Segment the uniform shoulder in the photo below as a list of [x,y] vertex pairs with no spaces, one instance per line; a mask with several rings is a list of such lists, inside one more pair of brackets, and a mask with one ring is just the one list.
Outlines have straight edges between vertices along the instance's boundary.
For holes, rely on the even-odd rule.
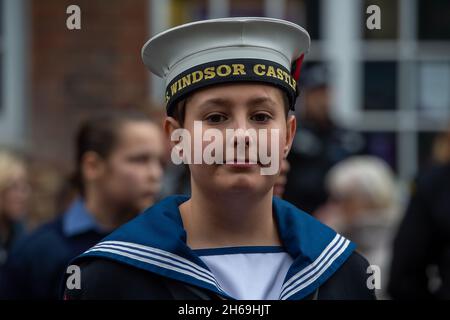
[[376,299],[374,290],[368,288],[367,281],[370,275],[367,271],[369,266],[368,262],[362,255],[355,251],[349,257],[339,268],[319,289],[319,299],[328,300],[372,300]]
[[67,284],[68,278],[66,278],[66,287],[64,293],[64,299],[71,300],[112,299],[112,300],[165,299],[171,299],[170,291],[167,288],[164,278],[157,275],[113,260],[102,258],[93,258],[82,261],[78,266],[80,267],[80,288],[68,289]]
[[360,271],[362,270],[365,274],[368,267],[369,267],[369,263],[367,259],[357,251],[354,251],[342,266],[343,271],[355,272]]

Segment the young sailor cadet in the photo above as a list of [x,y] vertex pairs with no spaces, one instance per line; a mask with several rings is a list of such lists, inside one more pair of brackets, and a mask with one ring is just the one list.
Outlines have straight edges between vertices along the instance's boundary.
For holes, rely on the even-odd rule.
[[[289,203],[272,195],[277,174],[263,174],[269,166],[260,152],[254,158],[251,146],[257,135],[269,152],[271,164],[279,170],[280,164],[289,152],[296,130],[296,119],[288,110],[293,110],[298,92],[297,82],[303,57],[311,46],[308,33],[298,25],[282,20],[266,18],[224,18],[185,24],[163,32],[150,39],[143,47],[142,57],[146,67],[166,81],[167,118],[164,123],[165,132],[173,141],[173,151],[188,163],[191,175],[191,194],[170,196],[151,207],[136,218],[118,229],[70,263],[81,268],[81,285],[65,287],[64,299],[267,299],[271,300],[330,299],[375,299],[374,293],[368,286],[367,261],[355,251],[353,243]],[[193,161],[188,144],[204,147],[203,157],[214,139],[218,147],[210,154],[225,161]],[[236,133],[230,141],[217,141],[231,129]],[[201,133],[210,132],[209,140],[194,134],[200,124]],[[172,139],[180,132],[188,132],[180,139]],[[238,151],[243,140],[245,152]]]

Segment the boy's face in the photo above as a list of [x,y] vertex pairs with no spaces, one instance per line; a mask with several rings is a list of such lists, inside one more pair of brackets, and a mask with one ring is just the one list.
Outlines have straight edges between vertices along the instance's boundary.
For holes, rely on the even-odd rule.
[[[236,193],[249,192],[253,194],[264,194],[271,191],[281,167],[282,160],[290,148],[296,127],[296,121],[293,115],[286,117],[283,93],[280,89],[264,84],[224,84],[200,90],[192,94],[187,100],[183,128],[189,131],[191,136],[191,146],[195,146],[195,140],[200,138],[203,151],[212,141],[204,141],[203,132],[209,129],[216,129],[222,133],[223,141],[223,160],[227,162],[231,161],[236,163],[214,164],[190,164],[193,187],[211,192],[229,195]],[[261,149],[262,139],[257,139],[257,152],[252,153],[256,158],[250,156],[250,142],[256,140],[248,135],[241,133],[242,141],[245,141],[245,159],[238,157],[238,143],[236,139],[227,139],[226,129],[237,129],[250,130],[258,134],[264,134],[266,138],[266,149]],[[168,116],[165,123],[166,132],[170,135],[174,129],[180,127],[176,120]],[[273,175],[262,175],[261,168],[270,166],[278,168]],[[194,121],[202,124],[202,136],[194,135]],[[265,153],[275,164],[261,161],[260,154]],[[249,162],[249,157],[259,162],[251,164],[236,164],[237,160]],[[279,150],[276,158],[268,155],[276,155],[275,149]],[[276,130],[279,136],[273,134]]]

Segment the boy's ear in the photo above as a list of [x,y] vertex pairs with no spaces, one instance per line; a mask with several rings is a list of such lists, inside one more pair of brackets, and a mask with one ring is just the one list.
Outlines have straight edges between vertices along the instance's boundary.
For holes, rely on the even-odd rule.
[[296,119],[295,115],[289,115],[287,120],[286,127],[286,138],[284,152],[284,158],[287,158],[289,152],[291,148],[296,132]]
[[81,160],[81,168],[83,176],[87,182],[95,181],[104,174],[105,170],[105,164],[103,159],[95,152],[90,151],[84,154]]
[[180,129],[181,127],[179,121],[172,117],[169,116],[165,118],[163,125],[164,132],[166,136],[170,142],[171,143],[171,147],[174,147],[175,146],[177,142],[172,141],[171,137],[173,132],[177,129]]

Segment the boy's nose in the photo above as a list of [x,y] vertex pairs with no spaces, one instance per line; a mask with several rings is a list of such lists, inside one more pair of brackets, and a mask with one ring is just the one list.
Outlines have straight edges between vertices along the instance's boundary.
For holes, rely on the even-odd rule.
[[238,130],[236,133],[234,140],[234,146],[237,147],[237,146],[240,141],[244,141],[247,148],[249,146],[251,138],[249,132],[248,134],[247,130],[243,130],[246,132],[241,132],[241,130]]

